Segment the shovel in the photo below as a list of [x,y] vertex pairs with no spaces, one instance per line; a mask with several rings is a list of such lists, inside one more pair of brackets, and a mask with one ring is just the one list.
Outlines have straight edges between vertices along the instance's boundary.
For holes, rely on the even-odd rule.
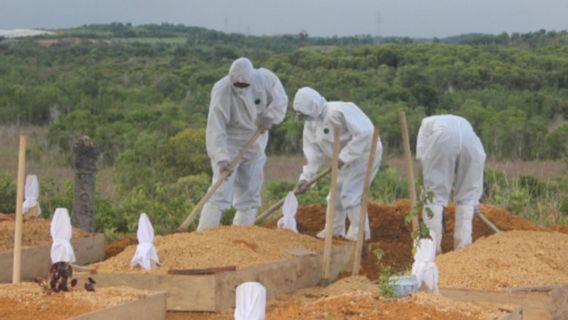
[[331,281],[331,264],[332,242],[333,230],[336,212],[336,200],[337,192],[336,188],[338,176],[338,162],[340,150],[340,129],[335,126],[334,131],[333,158],[331,164],[331,180],[330,195],[327,207],[326,217],[325,232],[324,247],[322,269],[322,277],[319,283],[322,286],[327,286]]
[[483,222],[488,226],[495,232],[493,233],[499,233],[502,231],[494,224],[480,211],[479,206],[476,206],[474,209],[474,213],[477,213]]
[[228,170],[222,173],[217,180],[211,187],[205,195],[198,203],[193,209],[189,216],[185,220],[177,229],[179,231],[185,231],[194,220],[201,211],[202,208],[205,204],[212,196],[223,183],[228,176],[229,176],[240,161],[242,160],[246,153],[252,146],[256,141],[261,134],[260,129],[257,129],[255,133],[246,144],[242,148],[239,153],[232,161],[229,166]]
[[367,165],[360,208],[359,227],[353,261],[352,276],[358,275],[361,268],[361,258],[364,240],[364,234],[367,217],[367,213],[368,195],[375,158],[376,151],[379,138],[379,130],[375,129],[372,137],[371,148]]
[[[257,224],[261,222],[266,218],[270,216],[273,212],[279,209],[284,204],[286,197],[284,197],[267,209],[256,218],[255,223]],[[318,174],[318,175],[309,181],[308,181],[306,185],[306,189],[313,185],[319,180],[327,175],[331,172],[331,168],[327,168],[327,169]],[[303,193],[304,191],[300,192],[295,187],[293,191],[295,195]],[[278,214],[274,219],[278,218],[282,215]]]

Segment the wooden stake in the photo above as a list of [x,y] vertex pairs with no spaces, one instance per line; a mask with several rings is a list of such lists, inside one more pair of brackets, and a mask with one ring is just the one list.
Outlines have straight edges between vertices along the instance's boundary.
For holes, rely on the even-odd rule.
[[333,154],[331,166],[331,180],[330,195],[327,207],[326,218],[325,231],[324,250],[323,259],[322,282],[324,283],[330,281],[330,269],[332,245],[333,230],[336,211],[336,197],[337,191],[336,189],[338,173],[338,164],[340,148],[340,128],[334,126],[334,135]]
[[[400,111],[399,115],[403,142],[405,158],[407,165],[407,172],[408,170],[407,179],[411,204],[411,208],[415,207],[417,203],[417,199],[415,183],[413,165],[412,153],[410,147],[409,137],[406,117],[404,111]],[[416,215],[412,220],[412,229],[415,233],[418,229],[418,218]]]
[[362,250],[364,241],[364,236],[365,224],[367,217],[368,192],[370,187],[371,177],[373,170],[375,159],[376,150],[379,137],[379,130],[375,128],[372,138],[371,147],[365,176],[364,180],[363,191],[360,207],[360,215],[358,235],[354,255],[353,264],[352,275],[356,275],[360,272]]
[[237,165],[244,157],[246,153],[252,146],[256,141],[261,134],[260,129],[258,129],[255,133],[243,147],[238,154],[229,165],[229,170],[221,174],[217,180],[211,187],[206,194],[198,203],[193,209],[190,214],[178,228],[178,231],[183,231],[187,229],[201,211],[202,208],[205,204],[212,196],[223,183],[227,177],[231,174],[233,170]]
[[[269,216],[275,211],[279,209],[284,203],[286,198],[286,196],[280,200],[262,213],[258,216],[257,217],[255,221],[256,224],[260,223],[262,220]],[[306,184],[306,188],[308,188],[314,184],[319,180],[331,172],[331,168],[327,168],[312,179]],[[269,221],[271,221],[278,218],[282,215],[281,213],[277,214],[274,218]],[[302,193],[295,189],[293,191],[295,195]]]
[[25,160],[27,140],[27,136],[20,136],[19,154],[18,163],[17,189],[16,206],[15,228],[14,243],[13,273],[12,282],[15,284],[20,282],[21,278],[21,254],[22,232],[23,213],[22,212],[24,193],[25,164]]

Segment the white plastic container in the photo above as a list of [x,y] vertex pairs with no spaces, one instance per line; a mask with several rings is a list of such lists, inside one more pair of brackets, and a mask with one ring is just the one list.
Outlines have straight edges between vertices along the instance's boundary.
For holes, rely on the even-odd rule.
[[410,275],[406,276],[393,276],[388,280],[393,284],[395,296],[400,297],[405,296],[417,291],[419,287],[418,281],[414,275]]

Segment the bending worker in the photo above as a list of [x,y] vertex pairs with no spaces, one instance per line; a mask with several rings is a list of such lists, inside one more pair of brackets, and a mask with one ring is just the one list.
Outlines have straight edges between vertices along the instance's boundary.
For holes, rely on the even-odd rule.
[[244,157],[227,179],[203,207],[197,231],[218,226],[223,211],[233,205],[237,210],[233,221],[233,225],[253,225],[260,202],[260,192],[264,178],[263,173],[266,158],[265,151],[268,140],[268,131],[273,125],[283,121],[287,109],[288,99],[282,84],[275,74],[264,68],[255,69],[248,58],[239,58],[233,62],[229,70],[229,74],[217,82],[212,89],[206,132],[206,148],[211,161],[214,183],[225,172],[229,170],[230,163],[259,127],[263,133],[247,152]]
[[[333,235],[344,237],[350,240],[356,240],[359,226],[360,207],[363,190],[364,181],[374,128],[372,121],[352,102],[328,102],[318,92],[311,88],[305,87],[298,90],[295,96],[293,107],[299,118],[305,121],[303,132],[303,149],[307,162],[299,178],[298,187],[299,192],[305,190],[306,183],[316,175],[320,167],[333,157],[334,127],[341,129],[340,139],[339,170],[337,185],[337,195],[335,204],[327,204],[336,206],[336,215],[333,224]],[[373,167],[371,182],[377,173],[381,162],[382,150],[382,145],[379,140]],[[368,216],[365,225],[365,239],[371,239]],[[347,233],[345,232],[346,222],[346,215],[349,219],[350,225]],[[319,238],[325,238],[325,229],[317,233]]]
[[486,155],[481,142],[468,121],[461,117],[453,115],[440,115],[427,117],[422,120],[417,139],[417,158],[422,161],[425,190],[433,193],[433,199],[426,204],[432,213],[423,210],[423,219],[430,231],[434,233],[437,252],[441,253],[443,210],[448,204],[453,184],[455,184],[454,199],[457,204],[455,216],[454,237],[454,249],[460,249],[472,243],[472,223],[474,212],[474,207],[478,205],[483,191],[483,174]]

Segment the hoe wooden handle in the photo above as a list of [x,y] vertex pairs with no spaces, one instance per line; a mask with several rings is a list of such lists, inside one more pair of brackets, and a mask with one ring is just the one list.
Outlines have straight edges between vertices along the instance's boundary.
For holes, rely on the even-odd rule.
[[221,174],[215,183],[211,187],[202,199],[198,203],[193,209],[192,211],[180,226],[179,225],[178,231],[185,231],[195,219],[201,211],[202,208],[205,204],[212,196],[223,183],[225,180],[232,172],[237,165],[244,157],[246,153],[252,146],[256,141],[261,134],[260,129],[258,129],[255,133],[243,147],[238,154],[229,165],[229,169]]

